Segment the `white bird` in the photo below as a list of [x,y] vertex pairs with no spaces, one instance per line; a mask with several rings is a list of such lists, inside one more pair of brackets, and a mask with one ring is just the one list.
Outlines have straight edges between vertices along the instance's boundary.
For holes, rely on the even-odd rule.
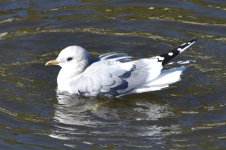
[[76,94],[84,96],[97,96],[118,97],[134,93],[140,93],[152,91],[160,90],[167,87],[171,84],[176,82],[180,80],[180,77],[184,69],[184,66],[167,70],[162,70],[164,65],[176,56],[185,50],[198,40],[194,39],[188,42],[183,44],[167,53],[162,55],[149,58],[144,58],[136,60],[132,60],[132,57],[124,53],[107,53],[99,56],[98,60],[92,60],[87,51],[83,48],[79,46],[70,46],[62,50],[58,56],[56,60],[47,61],[46,66],[53,65],[58,65],[62,67],[57,77],[58,91],[63,92],[67,92],[70,94]]

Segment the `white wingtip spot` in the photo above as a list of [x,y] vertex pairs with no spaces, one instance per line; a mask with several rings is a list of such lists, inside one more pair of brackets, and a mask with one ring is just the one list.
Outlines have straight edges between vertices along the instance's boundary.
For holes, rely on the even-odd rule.
[[180,46],[183,46],[187,44],[188,43],[184,43]]
[[180,52],[182,52],[184,50],[181,48],[176,49]]
[[171,52],[168,53],[169,56],[173,56],[173,53]]

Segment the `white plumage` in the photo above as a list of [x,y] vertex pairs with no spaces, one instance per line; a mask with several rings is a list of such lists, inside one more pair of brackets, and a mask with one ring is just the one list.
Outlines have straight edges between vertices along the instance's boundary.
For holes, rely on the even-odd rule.
[[58,87],[58,91],[67,92],[71,94],[76,94],[84,96],[99,96],[118,97],[129,94],[134,93],[140,93],[152,91],[160,90],[167,87],[171,84],[176,82],[180,80],[180,76],[185,68],[184,67],[180,67],[167,70],[162,70],[164,65],[177,55],[182,52],[194,43],[197,39],[194,39],[178,47],[167,53],[162,55],[149,58],[145,58],[137,60],[132,60],[132,58],[126,54],[122,53],[109,53],[98,56],[100,57],[96,60],[93,60],[88,54],[86,50],[79,46],[70,46],[62,50],[56,60],[53,60],[46,63],[46,65],[58,65],[62,67],[58,75],[57,79]]

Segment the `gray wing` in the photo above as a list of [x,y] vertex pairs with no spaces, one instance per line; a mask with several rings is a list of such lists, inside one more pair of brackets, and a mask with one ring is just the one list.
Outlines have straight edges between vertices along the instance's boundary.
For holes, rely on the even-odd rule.
[[94,63],[86,69],[78,79],[71,83],[74,88],[73,90],[77,90],[78,91],[73,91],[85,96],[98,96],[96,95],[104,96],[115,97],[121,94],[120,90],[125,90],[125,92],[129,90],[129,85],[125,78],[130,76],[132,71],[133,71],[133,65],[127,66],[129,68],[123,68],[109,62],[100,61],[95,63]]
[[127,62],[132,61],[132,57],[125,53],[121,53],[113,52],[112,53],[108,53],[100,55],[99,57],[100,61],[106,60],[109,61],[114,61]]
[[[124,56],[120,57],[109,58],[105,57],[102,61],[96,62],[91,65],[82,73],[80,77],[71,83],[74,88],[73,89],[75,93],[79,93],[80,95],[89,96],[95,96],[99,95],[101,96],[116,97],[130,93],[138,87],[145,85],[145,83],[150,77],[150,65],[147,65],[150,63],[150,59],[144,59],[135,61],[123,62],[123,63],[117,60],[123,60],[123,58],[127,59],[128,56]],[[161,69],[160,67],[160,71],[152,74],[153,78],[156,78],[160,73]]]

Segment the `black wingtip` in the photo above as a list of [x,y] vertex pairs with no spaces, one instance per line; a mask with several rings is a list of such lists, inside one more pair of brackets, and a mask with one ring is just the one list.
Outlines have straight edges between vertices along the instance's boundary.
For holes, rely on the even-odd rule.
[[160,57],[163,57],[162,61],[161,59],[162,65],[164,65],[168,63],[168,62],[181,53],[196,42],[197,40],[198,39],[193,39],[189,41],[185,43],[184,43],[178,47],[177,47],[165,54],[160,55]]
[[195,42],[199,39],[193,39],[188,42]]

